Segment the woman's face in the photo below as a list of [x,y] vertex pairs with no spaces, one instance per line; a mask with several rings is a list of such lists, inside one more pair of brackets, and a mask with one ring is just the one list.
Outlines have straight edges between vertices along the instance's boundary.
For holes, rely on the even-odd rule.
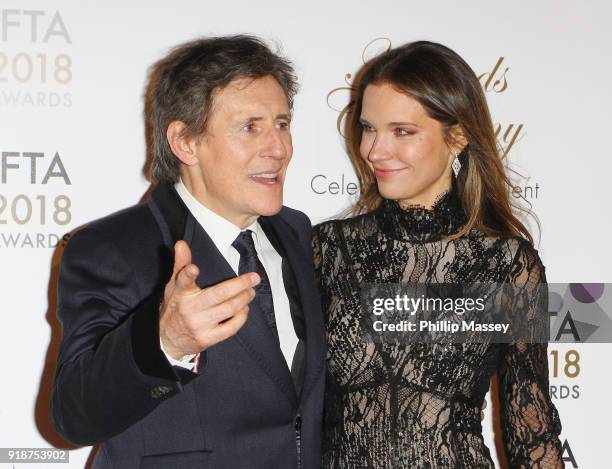
[[361,116],[361,121],[363,128],[360,149],[361,156],[369,165],[375,174],[380,195],[387,199],[397,200],[404,204],[417,204],[430,208],[438,196],[451,187],[451,165],[454,155],[445,142],[442,124],[428,116],[422,105],[415,99],[404,93],[398,91],[388,83],[367,85],[364,93]]

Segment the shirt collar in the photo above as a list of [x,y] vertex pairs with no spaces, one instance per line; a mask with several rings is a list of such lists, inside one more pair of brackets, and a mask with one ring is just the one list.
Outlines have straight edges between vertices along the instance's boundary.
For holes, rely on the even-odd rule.
[[219,251],[223,254],[227,252],[241,231],[248,230],[253,231],[255,244],[258,245],[261,240],[262,232],[261,228],[257,220],[243,230],[205,206],[194,197],[188,190],[180,178],[174,186],[178,194],[196,220],[202,227],[211,239]]

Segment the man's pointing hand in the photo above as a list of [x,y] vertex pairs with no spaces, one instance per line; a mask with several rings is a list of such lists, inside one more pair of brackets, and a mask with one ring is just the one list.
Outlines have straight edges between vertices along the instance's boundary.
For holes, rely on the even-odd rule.
[[197,354],[237,333],[247,320],[248,314],[248,305],[255,296],[254,288],[260,281],[260,277],[255,273],[247,273],[201,290],[195,283],[200,270],[192,262],[191,250],[186,242],[181,240],[174,245],[175,258],[172,276],[165,288],[164,299],[160,309],[160,337],[166,353],[177,360],[186,355]]

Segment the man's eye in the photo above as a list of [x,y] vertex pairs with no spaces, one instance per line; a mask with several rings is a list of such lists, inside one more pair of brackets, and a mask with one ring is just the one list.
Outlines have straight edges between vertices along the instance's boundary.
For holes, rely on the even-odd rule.
[[278,128],[282,130],[287,130],[291,127],[290,126],[289,122],[279,122],[277,125]]
[[251,123],[247,124],[242,128],[247,132],[253,132],[255,129],[255,124]]

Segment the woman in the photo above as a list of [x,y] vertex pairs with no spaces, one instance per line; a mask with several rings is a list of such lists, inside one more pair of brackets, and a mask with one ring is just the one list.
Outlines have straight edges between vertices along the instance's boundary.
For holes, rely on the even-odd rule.
[[[453,51],[436,43],[416,42],[389,51],[371,60],[359,74],[348,124],[348,140],[351,159],[362,189],[352,218],[327,222],[316,226],[312,235],[316,270],[321,290],[328,337],[326,404],[323,464],[325,468],[490,468],[495,467],[482,436],[479,411],[493,374],[497,371],[505,452],[511,468],[562,468],[559,418],[548,392],[547,344],[526,342],[466,344],[452,347],[370,340],[360,307],[362,287],[366,284],[397,283],[442,284],[503,283],[528,294],[545,282],[544,269],[527,229],[513,212],[509,197],[509,183],[498,153],[491,119],[481,86],[471,68]],[[527,315],[544,314],[535,304],[529,304]]]

